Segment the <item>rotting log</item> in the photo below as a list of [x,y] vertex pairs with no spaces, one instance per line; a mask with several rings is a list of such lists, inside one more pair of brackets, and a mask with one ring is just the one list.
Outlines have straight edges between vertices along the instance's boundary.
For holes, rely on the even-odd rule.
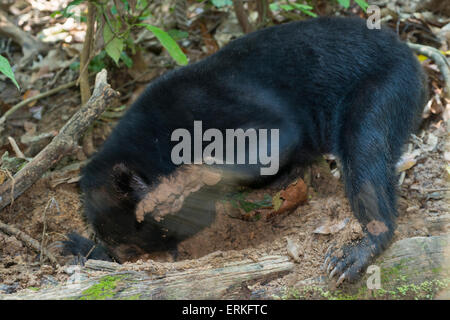
[[[89,260],[81,272],[87,279],[76,284],[66,284],[38,291],[24,290],[14,295],[0,295],[0,299],[72,299],[79,300],[104,299],[220,299],[230,290],[248,281],[277,277],[289,272],[294,268],[294,263],[286,256],[266,256],[255,260],[248,259],[223,263],[221,267],[198,266],[184,270],[173,270],[169,267],[154,273],[145,271],[120,271],[122,266],[118,264],[108,262]],[[89,274],[92,274],[94,270],[108,271],[106,274],[89,278]],[[164,263],[169,266],[177,264]]]
[[417,284],[428,280],[440,278],[448,278],[450,275],[450,234],[427,237],[415,237],[403,239],[396,242],[376,261],[381,270],[381,276],[384,277],[384,281],[392,284],[398,280],[406,281],[411,284]]
[[[130,271],[132,265],[122,265],[111,262],[88,260],[80,273],[80,279],[86,279],[76,284],[64,284],[38,291],[26,290],[10,295],[0,295],[0,299],[174,299],[217,299],[242,298],[229,293],[244,284],[265,281],[279,277],[293,270],[294,264],[288,256],[266,256],[255,260],[245,259],[234,261],[224,261],[219,268],[216,260],[213,267],[209,262],[213,259],[207,256],[197,260],[191,265],[182,261],[173,263],[156,263],[145,271]],[[383,289],[400,284],[412,285],[435,279],[448,279],[450,270],[450,233],[440,236],[407,238],[396,242],[373,264],[380,266]],[[310,286],[329,286],[328,277],[322,277],[300,281],[295,287]],[[262,289],[256,297],[260,299],[270,299],[280,295],[283,288],[274,288],[270,285],[267,290]],[[437,298],[450,296],[448,288],[438,293]],[[350,286],[357,289],[366,284],[367,274],[360,283]]]

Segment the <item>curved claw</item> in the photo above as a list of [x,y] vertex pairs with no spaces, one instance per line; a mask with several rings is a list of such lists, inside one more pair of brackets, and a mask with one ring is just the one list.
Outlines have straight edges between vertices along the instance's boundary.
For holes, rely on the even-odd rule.
[[331,270],[335,267],[338,262],[338,258],[334,257],[330,257],[330,262],[329,260],[328,266],[326,270],[327,273],[329,274]]
[[338,255],[329,248],[327,251],[322,268],[327,274],[330,280],[331,279],[338,276],[337,285],[341,285],[345,281],[353,282],[359,279],[362,273],[379,251],[379,243],[373,242],[370,238],[366,238],[357,244],[351,244],[345,246],[339,250]]
[[331,260],[327,268],[326,272],[329,274],[333,267],[333,264],[331,262]]
[[347,276],[347,272],[344,272],[339,278],[336,283],[336,286],[338,286],[345,280]]
[[335,274],[338,270],[336,266],[331,272],[329,275],[329,278],[332,279]]

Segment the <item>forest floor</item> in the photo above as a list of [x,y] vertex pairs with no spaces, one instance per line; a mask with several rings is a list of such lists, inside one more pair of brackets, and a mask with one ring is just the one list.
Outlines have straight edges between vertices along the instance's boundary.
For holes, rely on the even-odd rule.
[[[325,274],[321,269],[325,253],[331,244],[340,245],[358,239],[361,235],[361,228],[351,212],[338,171],[331,173],[330,166],[335,166],[335,161],[322,161],[302,171],[308,188],[308,201],[289,213],[283,213],[267,219],[268,210],[261,208],[246,211],[231,205],[231,201],[216,202],[217,215],[214,223],[196,235],[179,244],[177,261],[190,261],[220,250],[222,256],[238,254],[251,259],[266,255],[288,255],[288,242],[300,248],[293,272],[278,278],[253,283],[242,290],[242,298],[257,298],[262,291],[266,298],[269,292],[274,298],[306,298],[323,299],[352,297],[345,296],[324,278]],[[450,234],[449,190],[450,170],[450,143],[448,127],[449,101],[440,96],[441,110],[437,112],[436,101],[431,102],[433,107],[416,138],[412,138],[405,154],[404,176],[398,188],[398,225],[393,242],[406,238],[445,235]],[[66,239],[66,234],[74,231],[88,237],[93,235],[83,218],[83,205],[78,184],[80,169],[87,159],[81,151],[72,156],[66,157],[56,166],[9,206],[0,212],[0,221],[19,229],[49,248]],[[11,293],[21,289],[49,287],[66,281],[69,277],[64,266],[55,266],[15,237],[0,231],[0,293]],[[78,108],[81,102],[75,88],[64,91],[57,95],[40,100],[37,106],[26,108],[18,112],[7,121],[6,133],[19,141],[27,133],[34,136],[59,130]],[[122,92],[121,104],[129,105],[146,85],[142,82],[135,81],[133,70],[115,69],[110,76],[112,88],[127,87]],[[281,189],[276,184],[271,187],[258,190],[244,190],[239,196],[243,203],[259,203],[276,195]],[[104,141],[116,123],[115,117],[104,117],[95,122],[94,141],[97,147]],[[13,86],[3,86],[0,91],[0,107],[7,109],[18,96]],[[429,84],[435,100],[438,95],[436,89],[443,86],[433,62],[423,63],[434,85]],[[32,145],[20,144],[27,156],[34,156],[51,138],[45,138]],[[147,72],[146,81],[165,72],[166,67],[157,67]],[[151,257],[156,261],[173,261],[173,257],[167,253]],[[128,265],[134,269],[145,268],[146,261],[138,261]],[[318,284],[321,290],[303,290],[308,283]],[[191,49],[192,61],[206,55]],[[42,110],[40,119],[33,118],[36,107]],[[298,170],[288,177],[292,183],[298,178]],[[154,53],[144,61],[160,61]],[[13,152],[6,141],[1,151]],[[214,254],[207,263],[216,264]],[[448,290],[448,285],[434,292],[439,296],[439,290]],[[414,298],[413,294],[402,297]]]

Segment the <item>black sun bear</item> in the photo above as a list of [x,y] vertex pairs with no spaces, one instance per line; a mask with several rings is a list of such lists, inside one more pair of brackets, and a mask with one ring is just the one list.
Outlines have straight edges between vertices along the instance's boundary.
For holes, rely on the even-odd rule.
[[[328,272],[342,280],[355,281],[375,257],[385,250],[393,236],[397,214],[395,165],[409,136],[418,126],[427,96],[426,79],[418,60],[390,29],[368,29],[365,21],[357,18],[319,18],[271,27],[247,35],[233,41],[216,53],[199,62],[168,72],[152,82],[124,116],[99,151],[83,170],[81,184],[87,221],[92,225],[101,244],[90,254],[91,258],[114,259],[120,262],[135,259],[145,253],[174,249],[178,243],[212,222],[214,207],[209,200],[215,197],[214,188],[222,182],[264,184],[272,175],[263,175],[261,169],[271,166],[259,151],[255,156],[249,148],[244,151],[247,158],[256,157],[253,163],[237,163],[213,161],[214,165],[196,165],[194,140],[181,157],[194,159],[191,166],[173,160],[173,151],[181,140],[174,140],[174,133],[177,129],[195,136],[200,121],[202,132],[212,129],[223,134],[224,142],[227,129],[253,129],[257,133],[266,133],[265,147],[276,162],[275,172],[281,172],[292,164],[303,163],[317,155],[332,152],[341,162],[346,192],[355,216],[361,224],[365,233],[364,238],[327,254],[325,265]],[[92,246],[91,241],[72,234],[66,248],[73,253],[86,254]],[[237,147],[227,151],[234,160],[239,156]],[[209,143],[202,137],[201,148]],[[216,150],[211,155],[216,158],[221,153]],[[264,141],[264,137],[259,135],[256,141]]]

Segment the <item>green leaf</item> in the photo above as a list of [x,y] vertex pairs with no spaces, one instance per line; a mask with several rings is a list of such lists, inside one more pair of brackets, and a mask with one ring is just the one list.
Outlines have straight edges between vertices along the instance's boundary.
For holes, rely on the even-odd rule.
[[350,0],[337,0],[339,4],[345,8],[349,8],[350,2]]
[[269,6],[270,10],[274,11],[278,11],[280,9],[278,3],[271,3]]
[[76,61],[74,62],[69,65],[69,69],[72,70],[77,71],[75,70],[79,70],[80,66],[80,62],[78,61]]
[[253,203],[248,201],[240,200],[239,203],[240,207],[247,213],[256,209],[260,207]]
[[301,11],[307,15],[308,15],[312,17],[317,17],[317,14],[308,10],[304,9],[300,9]]
[[355,0],[356,4],[357,3],[365,12],[366,10],[367,9],[369,5],[368,4],[365,0]]
[[0,55],[0,72],[1,72],[11,80],[16,86],[20,91],[20,88],[15,78],[14,74],[10,65],[7,59]]
[[180,65],[187,65],[189,61],[181,49],[168,33],[154,26],[146,24],[139,24],[137,25],[145,27],[155,35],[162,45],[168,52],[175,61]]
[[133,66],[133,62],[131,58],[123,51],[120,56],[121,59],[129,69],[130,68]]
[[233,0],[211,0],[212,3],[215,7],[220,8],[228,5],[229,6],[233,4],[232,1]]
[[294,7],[292,5],[288,4],[281,4],[280,6],[283,10],[288,11],[294,10]]
[[292,7],[293,6],[297,9],[306,14],[313,17],[318,17],[316,16],[318,15],[313,12],[309,10],[313,9],[313,7],[308,5],[302,4],[292,3]]
[[79,5],[80,4],[86,0],[73,0],[75,1],[71,1],[63,11],[62,14],[65,17],[69,17],[73,14],[71,14],[67,11],[71,8],[70,7]]
[[300,10],[312,10],[313,8],[312,6],[304,4],[292,3],[291,5]]
[[147,8],[148,1],[146,0],[138,0],[136,5],[136,9],[139,10],[141,10],[145,8],[146,6]]
[[270,195],[266,194],[265,194],[263,199],[261,200],[256,200],[252,201],[246,200],[247,194],[245,191],[244,193],[240,193],[229,196],[228,195],[229,200],[228,200],[234,208],[240,208],[244,210],[244,211],[248,213],[248,212],[262,208],[267,208],[272,206],[272,199]]
[[102,50],[99,54],[94,57],[91,61],[88,68],[90,72],[97,73],[101,71],[102,69],[106,68],[105,59],[106,55],[106,51]]
[[130,8],[130,6],[128,2],[129,1],[123,0],[120,1],[124,4],[124,8],[126,12],[127,11],[128,12]]
[[134,39],[130,36],[128,36],[125,41],[125,47],[130,49],[131,51],[131,55],[135,55],[136,51],[136,44],[134,43]]
[[123,50],[124,45],[123,40],[116,37],[108,24],[105,24],[104,28],[103,33],[104,42],[106,45],[105,49],[108,55],[114,60],[117,65],[121,54]]
[[176,41],[187,38],[189,34],[188,33],[188,32],[176,29],[172,29],[168,31],[168,34]]
[[2,162],[1,167],[1,169],[10,171],[13,175],[14,174],[21,170],[24,166],[30,160],[14,157],[10,157],[8,151],[5,151],[5,152],[1,157]]

